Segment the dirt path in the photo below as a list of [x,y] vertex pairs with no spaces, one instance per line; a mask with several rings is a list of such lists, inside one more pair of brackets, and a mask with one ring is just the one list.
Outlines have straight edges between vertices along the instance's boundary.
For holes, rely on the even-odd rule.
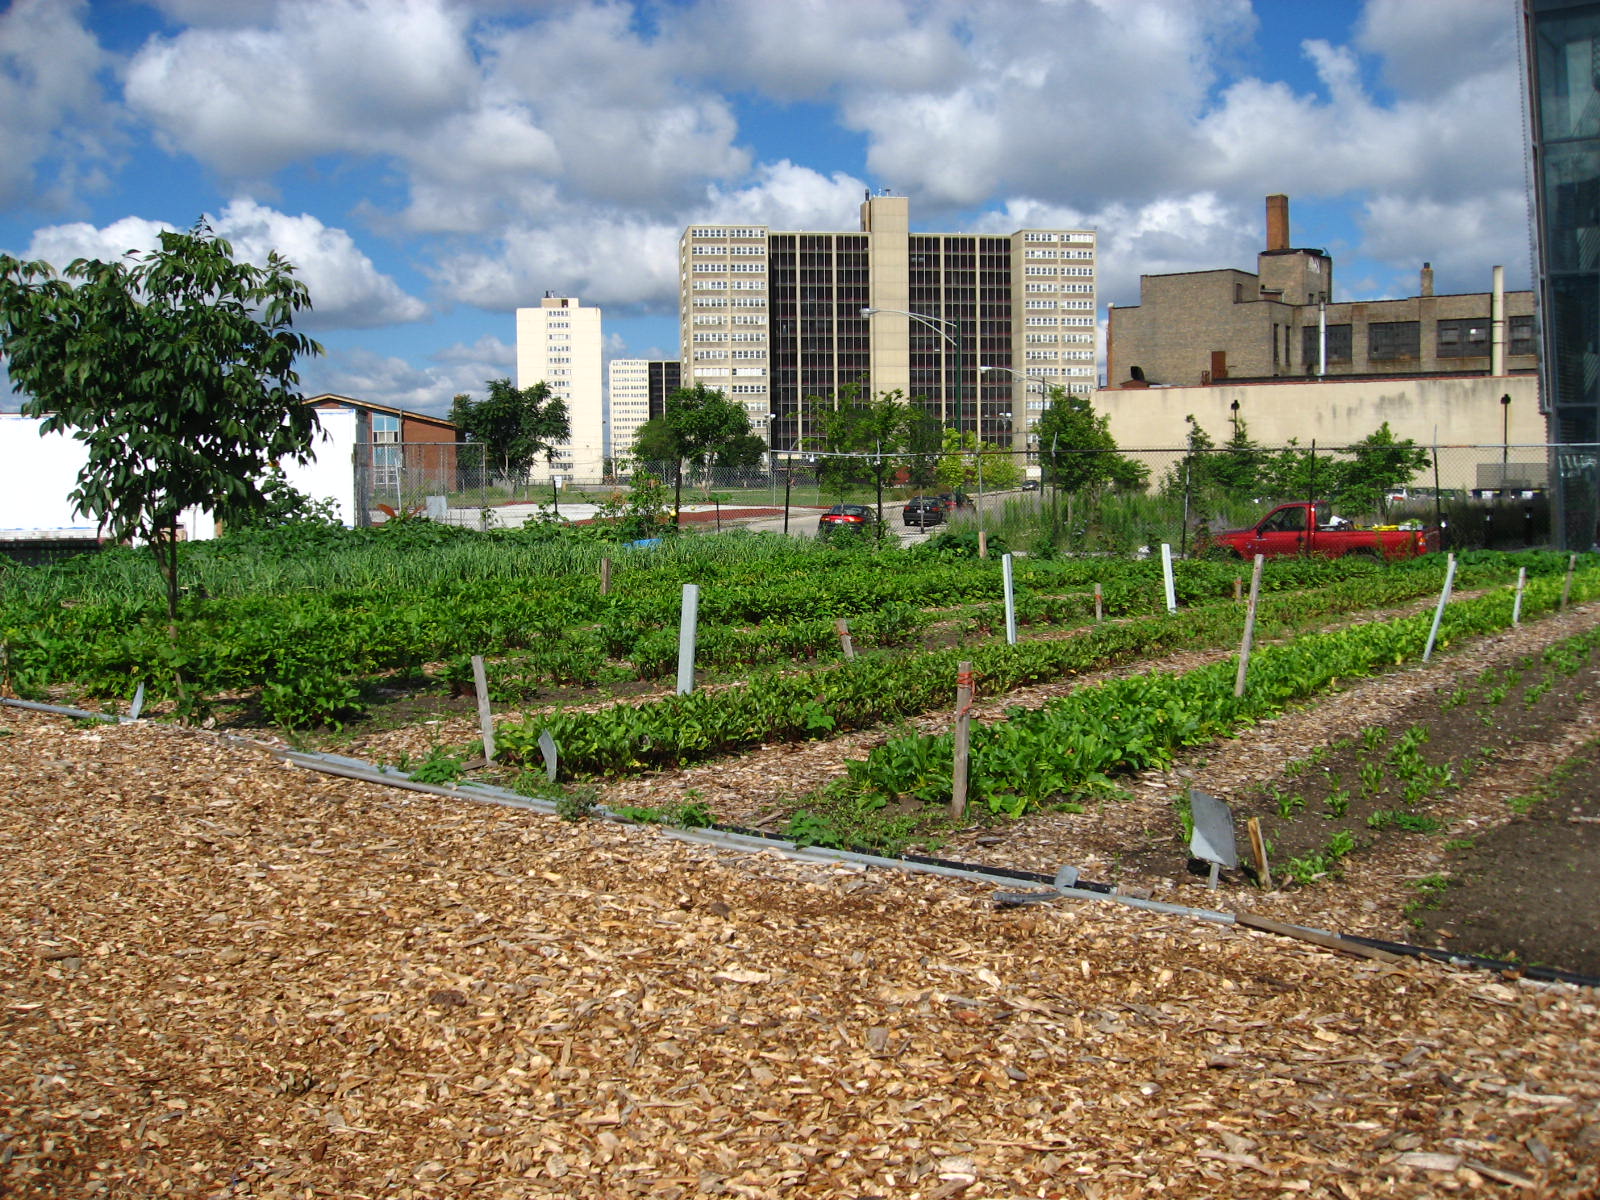
[[1236,928],[1087,902],[997,911],[986,888],[687,847],[648,829],[550,818],[309,774],[205,736],[153,725],[91,728],[40,714],[0,709],[0,864],[0,1193],[10,1197],[832,1197],[961,1198],[1206,1196],[1421,1197],[1488,1188],[1575,1199],[1600,1190],[1600,1010],[1594,993],[1411,962],[1391,967]]

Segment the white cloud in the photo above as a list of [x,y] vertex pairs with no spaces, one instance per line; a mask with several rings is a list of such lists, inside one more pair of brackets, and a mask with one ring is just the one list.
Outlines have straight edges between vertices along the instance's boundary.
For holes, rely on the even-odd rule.
[[[86,5],[55,0],[19,0],[0,15],[0,206],[27,203],[55,209],[71,202],[78,191],[99,189],[105,182],[100,170],[109,153],[108,139],[113,136],[112,115],[105,107],[98,74],[107,61],[94,36],[80,23]],[[39,192],[41,172],[53,177],[43,194]]]
[[[246,199],[236,199],[211,220],[215,233],[233,244],[236,259],[262,264],[275,249],[295,267],[298,278],[307,285],[314,307],[298,321],[305,329],[364,328],[422,320],[429,312],[426,303],[404,292],[392,278],[381,273],[345,231],[328,227],[311,215],[290,216]],[[173,229],[170,224],[128,216],[101,228],[82,221],[37,229],[23,257],[48,261],[59,270],[78,257],[114,261],[131,250],[148,251],[158,248],[160,231]]]
[[728,190],[716,185],[709,188],[704,201],[682,224],[698,221],[765,224],[777,230],[848,229],[858,225],[859,207],[866,189],[864,181],[842,172],[827,174],[784,160],[759,168],[748,185]]
[[264,263],[269,252],[275,249],[295,266],[299,277],[307,286],[314,308],[299,322],[308,329],[365,328],[422,320],[429,312],[426,303],[406,293],[391,277],[381,273],[344,230],[327,227],[309,213],[293,217],[244,198],[234,200],[218,214],[214,222],[217,233],[233,243],[237,257]]
[[[326,357],[309,361],[301,368],[301,389],[306,395],[329,392],[436,416],[447,416],[454,396],[461,393],[482,394],[486,380],[510,376],[512,368],[506,363],[507,346],[482,339],[472,347],[454,346],[435,356],[439,364],[419,366],[399,357],[378,354],[368,350],[330,348]],[[482,347],[482,354],[473,354],[474,347]]]
[[1457,89],[1462,78],[1496,75],[1517,63],[1517,6],[1504,0],[1441,0],[1368,0],[1357,29],[1356,40],[1361,49],[1382,59],[1382,77],[1386,85],[1408,96],[1446,96]]
[[126,100],[159,130],[168,144],[232,178],[262,178],[299,158],[338,151],[380,155],[403,152],[418,129],[452,117],[471,106],[479,78],[466,38],[465,19],[458,9],[422,0],[292,0],[268,12],[270,23],[248,26],[189,28],[172,37],[152,39],[136,53],[126,71]]
[[1528,288],[1530,257],[1526,198],[1521,189],[1505,189],[1493,193],[1444,201],[1423,200],[1411,195],[1377,195],[1366,204],[1361,221],[1363,236],[1361,253],[1411,275],[1406,294],[1415,294],[1417,275],[1424,261],[1434,264],[1436,288],[1440,293],[1489,291],[1494,265],[1506,267],[1507,288]]

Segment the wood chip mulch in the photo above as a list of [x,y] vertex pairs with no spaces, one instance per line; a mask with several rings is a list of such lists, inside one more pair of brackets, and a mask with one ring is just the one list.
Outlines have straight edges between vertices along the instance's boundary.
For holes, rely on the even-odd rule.
[[1001,910],[975,885],[688,846],[651,830],[549,817],[312,774],[201,733],[154,725],[88,728],[51,715],[0,709],[0,864],[0,1195],[8,1197],[896,1197],[1429,1197],[1459,1192],[1578,1197],[1600,1193],[1600,995],[1416,962],[1372,963],[1240,928],[1086,902]]

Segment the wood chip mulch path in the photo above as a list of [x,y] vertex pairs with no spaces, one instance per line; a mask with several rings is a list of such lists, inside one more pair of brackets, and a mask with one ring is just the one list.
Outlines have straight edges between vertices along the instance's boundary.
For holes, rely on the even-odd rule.
[[689,847],[648,829],[558,819],[312,774],[200,733],[153,725],[87,728],[54,716],[0,709],[0,865],[0,1195],[10,1197],[896,1197],[1429,1197],[1460,1192],[1579,1198],[1600,1193],[1600,995],[1412,962],[1384,965],[1238,928],[1084,902],[999,911],[977,886]]

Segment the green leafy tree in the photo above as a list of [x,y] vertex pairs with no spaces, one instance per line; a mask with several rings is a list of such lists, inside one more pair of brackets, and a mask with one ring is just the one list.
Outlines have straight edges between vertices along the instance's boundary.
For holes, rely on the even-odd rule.
[[942,449],[935,472],[935,482],[944,490],[955,491],[990,491],[1015,488],[1022,482],[1023,470],[1016,455],[981,441],[975,432],[946,429],[942,431]]
[[86,448],[86,462],[70,499],[114,539],[147,541],[165,583],[169,630],[176,643],[179,594],[177,520],[185,508],[198,507],[240,515],[270,505],[263,483],[279,460],[309,460],[319,420],[297,392],[296,357],[321,353],[320,345],[292,329],[295,315],[311,305],[289,262],[272,252],[263,267],[234,261],[232,247],[202,222],[183,232],[163,231],[156,251],[131,251],[119,262],[76,259],[59,278],[49,264],[0,256],[0,342],[13,384],[28,397],[22,411],[43,418],[43,432],[67,431]]
[[1109,430],[1109,414],[1096,414],[1088,398],[1068,394],[1062,387],[1051,387],[1049,405],[1035,427],[1044,481],[1073,493],[1095,493],[1108,486],[1131,490],[1143,486],[1148,477],[1148,467],[1118,453],[1116,443]]
[[553,460],[556,445],[570,436],[570,421],[566,401],[554,395],[544,380],[526,388],[513,388],[509,377],[486,381],[487,395],[479,400],[465,393],[454,396],[450,418],[470,442],[481,446],[485,455],[513,485],[524,485],[533,466],[542,454],[547,462]]
[[696,477],[710,474],[713,466],[734,469],[755,464],[767,448],[751,431],[745,407],[729,400],[721,391],[700,384],[676,390],[667,397],[663,417],[645,423],[636,434],[633,456],[642,461],[673,466],[675,504],[680,508],[684,466]]
[[807,406],[815,415],[816,436],[807,439],[808,448],[821,454],[816,473],[824,491],[844,496],[852,485],[871,484],[876,488],[880,510],[884,484],[902,468],[901,452],[909,448],[911,436],[921,414],[905,401],[900,391],[882,393],[871,399],[862,398],[859,387],[853,384],[844,389],[830,408],[821,398],[808,398]]
[[1357,510],[1376,511],[1386,517],[1388,513],[1388,494],[1410,482],[1417,474],[1430,466],[1432,461],[1428,451],[1411,439],[1398,439],[1385,421],[1376,432],[1346,448],[1352,458],[1335,464],[1336,489],[1339,500]]

